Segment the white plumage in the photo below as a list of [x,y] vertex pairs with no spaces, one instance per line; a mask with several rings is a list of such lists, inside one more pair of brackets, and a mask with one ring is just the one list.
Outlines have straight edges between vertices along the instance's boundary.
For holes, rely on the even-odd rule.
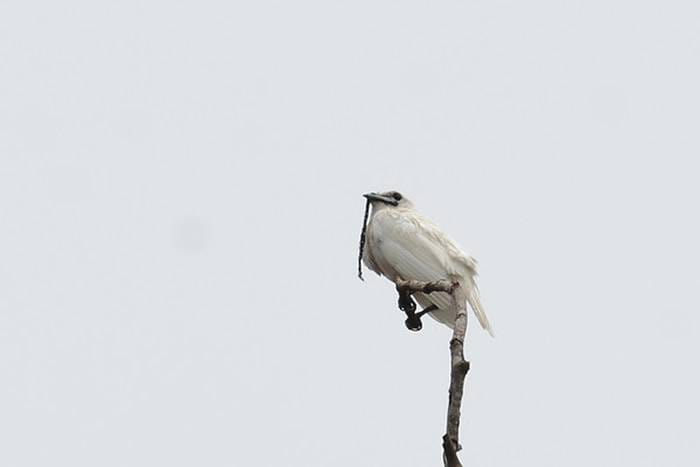
[[[443,279],[458,281],[465,290],[468,302],[482,327],[493,336],[493,330],[480,302],[479,293],[475,279],[477,275],[477,261],[465,253],[443,232],[433,223],[418,213],[411,202],[399,193],[393,192],[365,194],[372,204],[372,211],[366,234],[366,243],[362,259],[365,265],[379,275],[383,275],[393,282],[399,277],[405,280],[432,281]],[[418,293],[414,294],[416,301],[424,308],[434,304],[438,309],[429,313],[436,320],[452,328],[457,314],[451,305],[451,297],[443,292],[429,294]]]

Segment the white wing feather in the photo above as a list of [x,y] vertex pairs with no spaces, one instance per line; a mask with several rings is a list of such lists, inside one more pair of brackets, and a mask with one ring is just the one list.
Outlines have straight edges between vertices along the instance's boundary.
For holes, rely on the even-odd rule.
[[[433,281],[443,279],[458,281],[467,291],[468,300],[482,327],[492,334],[491,327],[481,306],[475,281],[476,273],[476,261],[471,256],[465,255],[457,245],[431,222],[413,211],[382,210],[373,216],[368,229],[368,251],[369,258],[365,258],[365,264],[371,263],[370,268],[394,281],[398,277],[423,281]],[[430,314],[434,319],[453,328],[456,315],[451,306],[451,300],[448,294],[440,292],[431,294],[415,294],[416,301],[424,308],[432,304],[440,308]]]

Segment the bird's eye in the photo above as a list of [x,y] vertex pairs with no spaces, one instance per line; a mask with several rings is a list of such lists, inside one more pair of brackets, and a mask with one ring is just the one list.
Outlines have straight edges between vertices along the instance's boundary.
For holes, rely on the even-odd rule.
[[402,199],[402,195],[401,194],[397,192],[393,192],[392,195],[393,199],[397,201],[400,201]]

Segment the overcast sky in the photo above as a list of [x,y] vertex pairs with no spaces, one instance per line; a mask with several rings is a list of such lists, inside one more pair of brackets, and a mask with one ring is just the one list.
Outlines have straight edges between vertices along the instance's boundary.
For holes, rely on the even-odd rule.
[[0,8],[0,466],[116,466],[439,466],[446,413],[450,330],[427,319],[420,334],[406,331],[392,285],[367,270],[364,284],[356,278],[357,246],[366,191],[398,189],[480,261],[481,297],[497,334],[493,340],[471,320],[467,348],[473,366],[467,380],[462,423],[463,462],[468,466],[698,466],[700,326],[700,183],[700,6],[692,1],[445,1],[262,1],[42,2],[2,0]]

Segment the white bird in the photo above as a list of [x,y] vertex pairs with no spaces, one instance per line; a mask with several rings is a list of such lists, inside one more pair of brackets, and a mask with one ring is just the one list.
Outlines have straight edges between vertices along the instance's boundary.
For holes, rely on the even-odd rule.
[[[457,244],[429,220],[419,214],[410,201],[396,190],[382,193],[369,193],[363,195],[372,206],[371,218],[363,235],[366,245],[361,255],[362,262],[370,269],[396,283],[397,279],[422,281],[426,282],[444,279],[459,283],[466,293],[467,301],[482,327],[493,337],[493,330],[480,301],[479,293],[475,279],[477,275],[477,260],[461,251]],[[435,319],[451,328],[455,325],[456,314],[449,295],[443,292],[435,292],[430,294],[418,293],[413,294],[416,300]],[[420,320],[418,324],[414,330],[420,329]]]

